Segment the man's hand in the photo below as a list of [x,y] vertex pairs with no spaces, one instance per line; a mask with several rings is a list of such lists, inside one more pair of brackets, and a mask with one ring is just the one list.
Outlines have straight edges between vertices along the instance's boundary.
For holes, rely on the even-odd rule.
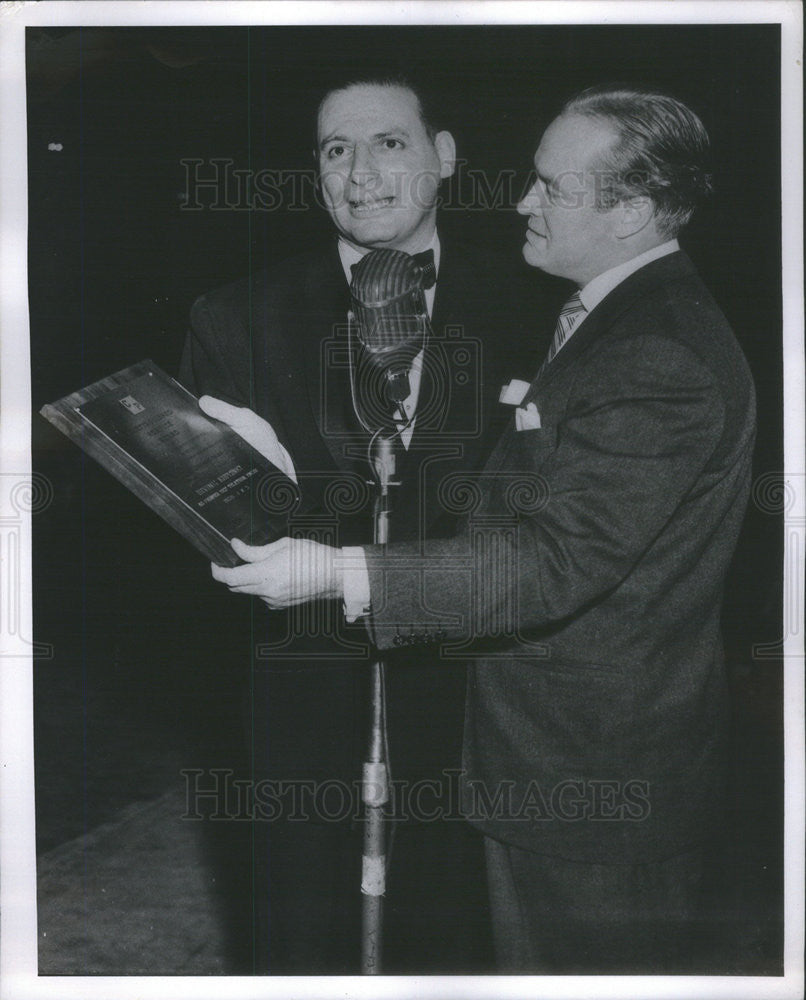
[[250,546],[236,539],[231,541],[234,552],[247,563],[236,568],[224,568],[212,563],[212,574],[215,579],[227,585],[232,592],[259,596],[271,609],[281,609],[319,599],[341,599],[343,595],[343,571],[340,558],[341,550],[306,539],[294,539],[287,537],[265,546]]
[[199,406],[208,416],[226,423],[249,444],[296,483],[297,479],[292,459],[286,450],[280,443],[274,430],[270,424],[249,408],[235,406],[205,394],[199,400]]

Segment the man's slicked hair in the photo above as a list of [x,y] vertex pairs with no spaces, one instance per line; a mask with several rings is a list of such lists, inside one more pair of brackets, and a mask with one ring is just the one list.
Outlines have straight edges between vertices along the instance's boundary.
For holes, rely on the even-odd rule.
[[365,76],[356,75],[330,86],[322,95],[317,106],[314,122],[314,148],[317,152],[318,138],[318,124],[322,108],[326,100],[332,95],[355,87],[368,86],[408,90],[415,98],[420,119],[432,143],[441,127],[437,125],[430,98],[424,88],[415,83],[403,74],[369,74]]
[[615,131],[617,138],[611,149],[599,157],[592,167],[598,175],[596,207],[603,211],[630,197],[645,196],[652,201],[659,233],[672,239],[689,221],[696,207],[712,190],[712,176],[710,170],[710,143],[707,131],[696,114],[680,101],[666,94],[624,85],[604,85],[587,89],[565,103],[561,113],[588,116],[608,125]]

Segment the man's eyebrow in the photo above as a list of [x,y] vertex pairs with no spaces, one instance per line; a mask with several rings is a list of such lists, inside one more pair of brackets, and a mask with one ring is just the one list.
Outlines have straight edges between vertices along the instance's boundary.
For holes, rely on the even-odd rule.
[[[382,141],[387,138],[396,137],[410,138],[410,134],[408,130],[402,127],[393,127],[393,128],[371,135],[372,141]],[[348,137],[335,133],[323,138],[318,145],[320,149],[324,148],[327,144],[336,141],[347,143],[351,141]]]
[[401,127],[397,127],[378,133],[377,133],[372,137],[376,140],[381,140],[391,137],[401,136],[406,138],[410,138],[410,133],[405,129]]
[[350,141],[346,137],[335,133],[325,137],[321,140],[319,144],[319,148],[323,148],[329,143],[335,141],[346,142]]

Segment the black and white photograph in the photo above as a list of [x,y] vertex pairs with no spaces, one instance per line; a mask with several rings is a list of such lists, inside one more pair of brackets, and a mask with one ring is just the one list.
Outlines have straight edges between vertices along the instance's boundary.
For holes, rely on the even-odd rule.
[[790,3],[14,4],[0,12],[2,35],[2,683],[2,998],[83,996],[581,996],[798,997],[803,991],[803,549],[802,12]]

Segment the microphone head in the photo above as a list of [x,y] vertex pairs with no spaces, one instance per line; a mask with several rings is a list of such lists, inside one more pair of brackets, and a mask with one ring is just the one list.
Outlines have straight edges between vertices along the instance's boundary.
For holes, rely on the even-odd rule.
[[369,251],[352,269],[351,294],[351,316],[361,348],[356,358],[352,359],[356,391],[355,406],[363,424],[375,427],[387,426],[400,418],[402,402],[410,395],[409,373],[416,355],[423,349],[430,327],[423,286],[423,269],[414,258],[405,252],[387,249]]
[[421,349],[428,321],[423,285],[423,270],[414,258],[405,252],[387,249],[369,251],[353,268],[351,286],[352,308],[358,331],[358,337],[364,347],[375,355],[384,355],[399,348],[419,343],[417,350]]

